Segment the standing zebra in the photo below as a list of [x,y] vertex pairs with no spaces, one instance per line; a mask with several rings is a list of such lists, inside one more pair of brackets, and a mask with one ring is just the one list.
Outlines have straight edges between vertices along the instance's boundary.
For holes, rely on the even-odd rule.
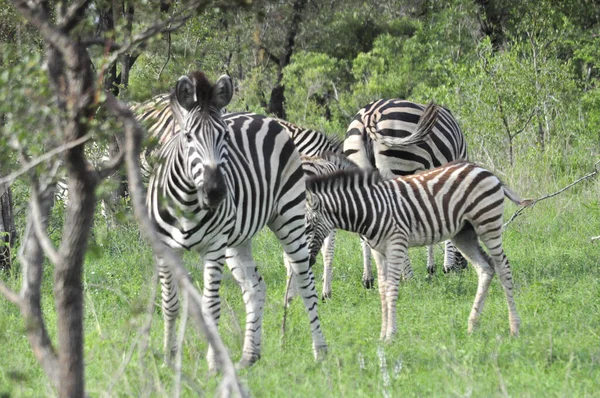
[[[170,95],[162,94],[135,106],[133,110],[140,122],[146,122],[148,131],[151,139],[161,146],[172,136],[178,134],[181,130],[179,126],[174,120],[170,102]],[[286,129],[299,153],[309,157],[319,156],[325,153],[342,153],[342,141],[315,130],[303,128],[283,120],[274,118],[273,121]],[[324,266],[322,298],[331,298],[331,287],[332,265],[334,252],[335,230],[330,235],[325,241],[322,249]],[[254,113],[243,112],[223,114],[223,118],[230,128],[238,128],[235,121],[245,118],[262,118]],[[147,162],[152,153],[152,146],[143,153],[142,170],[145,177],[149,176],[153,162]],[[252,124],[244,128],[250,129],[261,128],[260,124]],[[295,288],[291,290],[290,298],[296,294]]]
[[[253,115],[245,115],[233,118],[226,124],[219,112],[231,99],[233,89],[230,77],[224,76],[213,86],[200,71],[180,78],[170,99],[172,112],[183,133],[170,137],[161,148],[149,182],[147,197],[149,212],[164,242],[176,250],[195,250],[203,257],[204,269],[203,313],[218,322],[220,315],[219,287],[225,261],[241,288],[246,308],[246,330],[240,366],[249,366],[260,358],[262,320],[266,286],[258,271],[251,252],[251,239],[267,224],[280,241],[295,277],[310,319],[315,357],[322,355],[327,348],[321,329],[317,311],[317,299],[313,275],[309,268],[304,221],[305,186],[299,155],[285,130],[272,119]],[[165,323],[165,351],[172,356],[177,350],[174,334],[175,321],[179,310],[177,287],[173,282],[169,267],[162,258],[158,260],[162,291],[162,304]],[[207,356],[210,369],[216,369],[214,353],[210,347]]]
[[[305,176],[312,177],[330,174],[340,170],[358,168],[358,166],[352,162],[333,152],[325,152],[317,156],[301,156],[302,166]],[[324,300],[331,298],[332,290],[332,275],[333,269],[332,264],[334,253],[334,241],[336,232],[334,228],[325,239],[321,250],[323,257],[324,268],[323,275],[322,298]]]
[[[351,160],[364,169],[377,168],[384,179],[409,175],[443,165],[451,161],[467,159],[467,145],[463,134],[449,110],[439,107],[437,114],[437,120],[430,135],[419,137],[416,133],[418,124],[424,114],[425,106],[408,101],[396,99],[381,99],[373,102],[359,110],[348,128],[344,145],[344,154]],[[450,242],[446,242],[444,265],[444,271],[466,267],[465,261]],[[369,249],[363,240],[364,268],[363,283],[367,287],[371,287],[373,282]],[[433,255],[433,247],[429,245],[427,267],[430,274],[434,272],[435,267]]]
[[[408,247],[430,245],[448,239],[473,263],[478,275],[478,289],[468,322],[468,332],[472,331],[480,315],[493,276],[497,272],[504,288],[508,304],[510,332],[514,335],[518,334],[520,322],[513,297],[513,285],[511,269],[502,247],[502,222],[504,195],[519,205],[526,205],[528,201],[523,201],[488,170],[469,162],[458,161],[412,176],[384,180],[378,171],[344,170],[328,175],[307,179],[307,233],[312,263],[324,238],[333,228],[342,229],[358,233],[365,238],[373,250],[378,270],[378,284],[382,307],[382,319],[381,338],[389,341],[396,332],[396,304],[400,279],[412,277],[412,270],[407,255]],[[489,256],[480,246],[478,238],[487,249]]]

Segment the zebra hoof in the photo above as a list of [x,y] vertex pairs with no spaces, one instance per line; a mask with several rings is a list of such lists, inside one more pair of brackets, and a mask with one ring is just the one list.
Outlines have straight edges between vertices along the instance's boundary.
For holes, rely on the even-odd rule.
[[374,278],[369,278],[371,279],[363,279],[363,284],[364,288],[368,289],[372,289],[374,286]]
[[332,298],[332,294],[330,290],[329,292],[323,292],[322,295],[322,301],[325,302],[330,299]]
[[243,356],[242,358],[235,366],[236,369],[244,369],[250,367],[260,359],[260,354],[252,354],[254,355]]
[[327,345],[323,345],[321,346],[313,347],[314,356],[316,361],[322,361],[327,357],[328,351],[328,347]]

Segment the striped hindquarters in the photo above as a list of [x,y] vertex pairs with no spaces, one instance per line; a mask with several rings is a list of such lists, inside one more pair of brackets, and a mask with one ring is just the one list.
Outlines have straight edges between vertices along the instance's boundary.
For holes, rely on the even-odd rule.
[[438,107],[437,118],[431,132],[420,142],[406,146],[396,146],[383,144],[406,138],[414,134],[426,107],[409,101],[393,99],[375,101],[359,111],[350,125],[348,129],[344,143],[344,153],[348,158],[364,168],[376,167],[387,178],[397,176],[413,174],[418,171],[434,168],[455,160],[463,160],[467,158],[467,148],[464,136],[452,114],[446,108]]

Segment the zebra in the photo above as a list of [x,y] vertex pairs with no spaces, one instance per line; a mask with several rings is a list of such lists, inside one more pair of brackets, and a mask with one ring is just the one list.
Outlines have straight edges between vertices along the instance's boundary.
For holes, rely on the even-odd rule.
[[[343,156],[334,152],[324,152],[317,156],[311,156],[301,155],[302,167],[306,177],[312,177],[330,174],[344,169],[359,168],[356,164],[342,157]],[[334,228],[325,239],[321,250],[323,257],[324,268],[323,275],[322,299],[324,301],[332,297],[332,277],[333,269],[332,265],[334,253],[334,243],[336,232]]]
[[[423,170],[434,168],[455,160],[467,160],[467,146],[465,138],[458,124],[449,110],[438,106],[437,120],[430,135],[420,136],[415,133],[420,120],[425,116],[425,106],[409,101],[397,99],[380,99],[369,104],[358,111],[347,130],[342,152],[350,159],[364,169],[377,168],[384,179],[410,175]],[[446,242],[444,265],[444,272],[454,269],[466,268],[466,262],[450,242]],[[362,240],[364,260],[363,284],[369,289],[373,284],[369,248]],[[433,246],[428,246],[427,270],[431,275],[435,270],[433,254]]]
[[[513,283],[511,269],[502,247],[502,222],[504,195],[518,205],[527,205],[530,201],[521,199],[489,171],[478,165],[463,161],[456,161],[415,175],[385,180],[377,170],[342,170],[332,174],[307,179],[307,208],[306,212],[307,234],[312,264],[325,236],[334,228],[347,230],[364,236],[373,251],[378,270],[378,284],[382,308],[381,339],[389,341],[396,332],[396,304],[400,279],[410,279],[412,272],[407,256],[408,247],[430,245],[449,238],[470,261],[478,273],[478,287],[474,303],[468,320],[468,330],[471,334],[481,312],[493,275],[497,272],[508,302],[510,333],[518,336],[520,321],[513,296]],[[478,240],[487,248],[489,256],[482,248]]]
[[[197,71],[179,79],[170,100],[172,113],[181,130],[181,134],[172,135],[159,150],[158,159],[150,177],[147,195],[149,214],[164,242],[176,250],[194,250],[200,253],[204,264],[203,313],[218,322],[220,315],[219,287],[225,261],[241,287],[246,307],[246,330],[240,367],[250,366],[260,358],[262,320],[266,286],[252,257],[251,244],[253,236],[267,225],[279,239],[292,269],[309,316],[315,357],[324,356],[327,348],[318,317],[314,277],[309,267],[304,221],[305,185],[299,155],[285,130],[272,119],[256,115],[244,115],[232,118],[226,123],[219,112],[232,98],[232,82],[228,76],[222,76],[213,87],[202,72]],[[171,358],[178,352],[174,336],[175,321],[179,310],[178,292],[167,263],[159,257],[158,264],[162,290],[162,304],[165,327],[165,354]],[[207,358],[211,371],[216,368],[214,353],[209,346]]]
[[[150,140],[160,147],[172,136],[178,134],[181,130],[175,121],[171,112],[170,95],[166,94],[161,94],[133,107],[134,114],[136,114],[139,122],[146,124]],[[302,156],[317,157],[326,153],[332,153],[341,154],[343,143],[341,139],[327,135],[319,131],[301,127],[277,118],[272,119],[286,129],[298,151]],[[323,248],[324,269],[322,299],[331,298],[331,281],[335,239],[335,230],[325,241]],[[154,162],[149,160],[155,148],[151,145],[142,153],[142,173],[147,179],[151,171],[151,166]],[[223,118],[228,125],[233,128],[236,120],[240,117],[259,117],[255,114],[247,112],[223,113]],[[297,294],[293,288],[288,296],[290,300]]]

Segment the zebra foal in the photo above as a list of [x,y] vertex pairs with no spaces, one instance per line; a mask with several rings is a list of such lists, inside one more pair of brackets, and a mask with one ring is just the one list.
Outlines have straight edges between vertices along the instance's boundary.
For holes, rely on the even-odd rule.
[[[457,122],[449,110],[431,103],[427,106],[400,99],[380,99],[369,104],[359,110],[348,128],[344,144],[344,154],[363,169],[378,169],[384,178],[391,178],[410,175],[458,160],[467,160],[467,146],[465,138]],[[466,262],[449,241],[445,243],[444,272],[454,269],[466,268]],[[363,240],[364,267],[363,284],[369,288],[373,281],[371,270],[369,249]],[[428,246],[427,270],[430,274],[434,273],[435,267],[433,255],[433,246]],[[419,129],[425,123],[433,124],[430,131]]]
[[[194,250],[200,253],[204,264],[203,315],[218,321],[221,313],[219,290],[225,261],[242,290],[246,312],[246,329],[240,366],[249,366],[260,358],[263,311],[266,287],[252,256],[251,245],[253,236],[265,226],[269,227],[280,241],[295,278],[309,316],[315,357],[323,355],[327,349],[317,312],[317,298],[313,275],[310,270],[304,223],[305,197],[305,184],[299,156],[286,131],[272,119],[255,115],[244,115],[224,121],[220,111],[231,100],[233,89],[230,77],[224,76],[213,86],[200,71],[180,78],[170,99],[172,112],[181,132],[170,137],[161,148],[151,174],[147,195],[149,214],[164,242],[176,250]],[[174,330],[179,308],[177,286],[173,282],[169,266],[159,257],[158,264],[162,290],[162,305],[165,324],[165,352],[172,357],[177,351]],[[218,368],[210,346],[207,356],[210,370]]]
[[[511,269],[502,247],[502,221],[504,196],[519,205],[527,204],[489,171],[475,164],[458,161],[416,175],[388,180],[383,180],[378,171],[344,170],[328,175],[307,179],[307,203],[306,220],[310,254],[312,263],[324,238],[333,228],[342,229],[361,234],[373,250],[378,270],[378,285],[382,308],[381,338],[389,341],[396,332],[396,305],[400,280],[409,278],[413,275],[407,255],[408,247],[429,245],[449,239],[472,263],[478,273],[478,288],[468,322],[468,332],[472,331],[482,310],[489,286],[493,277],[497,273],[503,286],[508,304],[510,332],[514,335],[518,334],[520,322],[513,296],[513,283]],[[479,239],[487,249],[489,256],[482,248]]]

